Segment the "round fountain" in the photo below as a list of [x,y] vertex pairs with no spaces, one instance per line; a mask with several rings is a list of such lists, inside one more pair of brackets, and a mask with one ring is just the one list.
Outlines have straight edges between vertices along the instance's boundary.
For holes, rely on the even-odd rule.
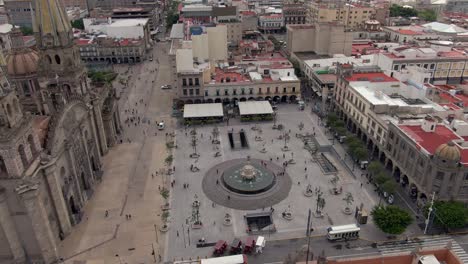
[[247,158],[247,161],[236,164],[224,170],[222,178],[222,182],[225,187],[231,191],[241,194],[257,194],[268,190],[275,185],[275,177],[274,173],[264,166],[260,164],[252,162]]

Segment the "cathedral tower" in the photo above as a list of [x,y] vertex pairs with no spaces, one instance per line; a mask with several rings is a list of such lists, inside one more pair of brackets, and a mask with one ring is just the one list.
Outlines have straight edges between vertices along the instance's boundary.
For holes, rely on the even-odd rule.
[[40,57],[38,67],[39,82],[42,89],[47,92],[52,104],[56,109],[67,102],[71,95],[77,95],[87,96],[89,87],[87,81],[86,71],[81,62],[79,54],[73,40],[73,33],[71,25],[66,14],[62,8],[58,0],[36,0],[35,6],[36,6],[35,12],[34,29],[37,46],[40,53]]

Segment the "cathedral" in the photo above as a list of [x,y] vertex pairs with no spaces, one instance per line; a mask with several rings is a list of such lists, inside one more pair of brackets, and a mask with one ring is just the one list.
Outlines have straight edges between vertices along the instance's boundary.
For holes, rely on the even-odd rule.
[[37,46],[33,49],[25,47],[20,31],[15,28],[11,34],[12,49],[1,61],[1,73],[6,76],[6,80],[0,79],[0,186],[0,263],[53,263],[58,261],[59,257],[57,250],[59,242],[70,234],[74,225],[81,221],[85,204],[92,197],[94,188],[102,180],[102,158],[116,142],[116,137],[122,130],[119,113],[117,96],[111,85],[103,83],[92,83],[87,77],[87,71],[81,63],[80,55],[74,43],[71,25],[58,0],[35,0],[34,32]]

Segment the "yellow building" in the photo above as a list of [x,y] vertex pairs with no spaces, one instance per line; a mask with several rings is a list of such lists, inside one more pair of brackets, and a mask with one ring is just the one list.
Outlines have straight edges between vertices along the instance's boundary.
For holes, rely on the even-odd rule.
[[347,29],[358,29],[363,27],[365,21],[369,20],[374,18],[375,13],[375,9],[373,7],[357,4],[345,4],[319,3],[311,2],[309,6],[308,11],[307,23],[312,24],[316,22],[328,22],[339,21],[343,23]]

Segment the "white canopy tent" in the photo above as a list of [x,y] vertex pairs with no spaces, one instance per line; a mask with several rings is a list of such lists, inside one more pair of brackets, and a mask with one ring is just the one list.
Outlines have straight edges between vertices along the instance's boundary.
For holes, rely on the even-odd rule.
[[241,116],[246,115],[263,115],[272,114],[273,110],[271,104],[267,101],[248,101],[244,102],[238,102],[239,112]]
[[224,113],[223,112],[223,107],[221,103],[212,103],[208,104],[185,104],[184,107],[184,111],[183,115],[184,119],[189,118],[197,118],[218,117],[223,117]]

